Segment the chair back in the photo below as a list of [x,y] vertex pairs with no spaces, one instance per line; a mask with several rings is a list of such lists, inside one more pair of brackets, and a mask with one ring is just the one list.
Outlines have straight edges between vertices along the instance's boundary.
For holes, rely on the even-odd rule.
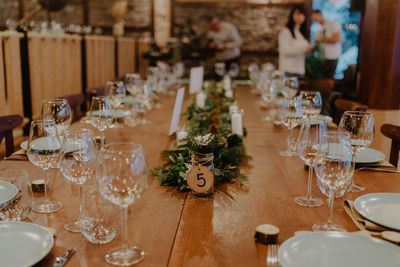
[[395,125],[391,124],[383,124],[380,129],[382,134],[392,140],[390,153],[390,157],[389,162],[395,166],[397,166],[399,157],[400,145],[400,126]]
[[0,144],[5,137],[6,147],[6,156],[8,156],[12,154],[15,150],[13,136],[13,129],[21,125],[23,121],[23,117],[21,115],[16,114],[14,115],[1,116],[0,119]]

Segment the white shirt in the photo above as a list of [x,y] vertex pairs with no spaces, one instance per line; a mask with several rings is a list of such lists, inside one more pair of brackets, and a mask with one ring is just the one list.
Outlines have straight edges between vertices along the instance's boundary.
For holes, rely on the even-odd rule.
[[309,44],[296,26],[294,32],[296,38],[293,37],[289,29],[285,26],[280,32],[278,36],[279,56],[279,70],[283,72],[287,72],[299,74],[305,74],[305,54],[307,50]]
[[233,59],[240,56],[240,48],[242,44],[241,38],[235,26],[230,23],[226,22],[221,22],[221,28],[218,32],[210,31],[208,33],[208,39],[210,39],[217,45],[224,45],[227,49],[220,51],[215,52],[215,58],[218,60],[228,60]]
[[[333,34],[338,33],[342,34],[341,33],[342,29],[341,30],[341,26],[338,22],[332,21],[325,21],[321,26],[321,28],[317,31],[316,36],[316,40],[320,40],[324,38],[329,38],[333,36]],[[340,41],[336,43],[321,42],[324,52],[325,58],[331,60],[338,59],[341,54],[341,45]]]

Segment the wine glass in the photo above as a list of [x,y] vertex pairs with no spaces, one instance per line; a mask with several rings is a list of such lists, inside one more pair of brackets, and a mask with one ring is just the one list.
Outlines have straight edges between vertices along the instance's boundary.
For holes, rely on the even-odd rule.
[[98,96],[92,98],[90,110],[90,121],[94,127],[96,127],[101,133],[101,147],[105,146],[104,145],[104,141],[105,137],[104,132],[106,128],[110,127],[113,121],[112,110],[108,97],[102,96]]
[[292,98],[292,97],[296,96],[298,89],[298,78],[296,77],[287,77],[283,79],[283,83],[282,94],[286,97]]
[[240,71],[239,64],[235,62],[234,62],[230,64],[229,72],[228,72],[230,77],[234,78],[233,79],[237,77],[238,76]]
[[226,73],[226,64],[223,62],[216,62],[214,65],[216,74],[221,77],[223,77]]
[[273,105],[277,95],[277,89],[275,81],[266,81],[262,88],[261,93],[261,97],[265,104],[268,109],[268,113],[267,116],[263,117],[262,120],[265,121],[271,121],[273,118],[275,114],[274,112]]
[[300,95],[302,106],[303,104],[303,112],[304,118],[308,121],[313,118],[317,117],[320,113],[322,109],[322,99],[320,93],[317,91],[301,91]]
[[[249,78],[253,86],[257,85],[259,77],[259,68],[257,64],[253,62],[249,64],[248,68]],[[253,88],[252,91],[254,90]]]
[[287,146],[288,144],[287,150],[280,152],[280,155],[290,157],[297,156],[296,140],[293,137],[293,128],[299,125],[303,116],[302,111],[302,107],[300,101],[302,100],[298,97],[293,97],[291,98],[285,98],[281,101],[279,109],[280,119],[283,125],[287,127],[288,129]]
[[50,201],[48,196],[49,174],[49,168],[57,168],[61,149],[61,142],[57,132],[56,124],[53,119],[43,119],[31,121],[30,130],[27,148],[27,155],[31,163],[43,169],[45,174],[44,189],[45,196],[43,201],[32,203],[32,210],[41,213],[50,213],[59,210],[62,206],[62,202]]
[[66,99],[60,98],[53,99],[49,99],[43,100],[42,105],[42,109],[41,114],[43,119],[53,119],[55,122],[58,134],[60,139],[62,139],[66,130],[70,127],[72,119],[70,107]]
[[326,154],[323,148],[327,146],[326,134],[326,123],[323,121],[316,121],[316,124],[312,125],[310,123],[306,123],[300,130],[299,139],[297,147],[299,157],[303,160],[305,164],[309,166],[308,171],[308,181],[307,192],[306,196],[300,196],[295,198],[295,202],[301,206],[312,207],[322,206],[322,201],[317,198],[313,198],[311,194],[312,183],[313,173],[314,166],[321,163],[325,160]]
[[126,89],[131,95],[135,96],[137,92],[137,87],[141,82],[140,74],[138,73],[129,73],[125,75],[125,85]]
[[100,154],[98,163],[99,163],[96,175],[98,182],[99,190],[104,198],[121,207],[122,218],[123,240],[122,246],[113,249],[107,253],[105,257],[106,261],[112,264],[126,266],[140,262],[144,257],[144,252],[135,246],[132,247],[128,246],[127,228],[128,206],[140,198],[143,192],[147,187],[147,175],[145,157],[141,145],[133,143],[110,143],[104,147]]
[[108,81],[106,84],[106,95],[109,96],[109,101],[113,109],[114,108],[118,108],[121,104],[126,94],[126,91],[124,85],[122,81]]
[[[352,162],[355,167],[356,156],[358,152],[367,147],[372,143],[374,136],[374,121],[373,116],[370,112],[356,111],[345,111],[340,121],[339,126],[339,131],[345,131],[349,132],[350,136],[350,142],[352,150]],[[353,192],[360,192],[366,189],[354,183],[354,175],[349,186],[348,191]]]
[[96,144],[94,134],[91,130],[83,128],[78,129],[72,129],[65,132],[65,137],[62,147],[61,158],[59,168],[63,176],[72,182],[77,184],[80,201],[80,213],[79,217],[76,221],[64,224],[64,228],[69,231],[74,232],[80,232],[82,224],[84,224],[82,211],[84,206],[84,199],[82,191],[82,185],[89,179],[90,179],[95,172],[96,164]]
[[327,222],[314,224],[312,228],[315,231],[346,231],[343,227],[332,222],[334,200],[336,191],[341,190],[347,186],[352,172],[352,156],[350,142],[350,134],[343,132],[326,132],[324,135],[327,141],[327,145],[324,151],[327,155],[326,159],[322,162],[316,165],[315,168],[316,175],[320,183],[320,190],[324,191],[327,186],[329,190],[329,199],[328,203],[329,209],[329,216]]

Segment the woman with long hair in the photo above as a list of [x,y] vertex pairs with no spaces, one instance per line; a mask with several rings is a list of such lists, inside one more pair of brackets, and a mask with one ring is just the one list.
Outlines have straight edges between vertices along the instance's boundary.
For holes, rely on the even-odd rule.
[[307,40],[307,30],[305,20],[306,22],[306,14],[302,6],[294,6],[290,13],[286,26],[280,32],[278,37],[279,53],[279,67],[280,71],[285,72],[287,76],[294,76],[303,77],[305,73],[305,55],[312,47]]

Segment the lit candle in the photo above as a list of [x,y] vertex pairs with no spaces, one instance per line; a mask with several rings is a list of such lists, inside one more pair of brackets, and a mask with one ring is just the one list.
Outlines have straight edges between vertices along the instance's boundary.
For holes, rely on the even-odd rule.
[[231,98],[233,97],[233,91],[231,90],[226,90],[225,92],[225,96]]
[[206,94],[203,92],[199,92],[198,94],[197,92],[196,99],[196,105],[201,108],[204,108],[205,106]]
[[179,132],[178,130],[176,134],[177,140],[177,144],[178,146],[183,145],[187,142],[184,139],[187,137],[188,133],[184,130],[179,130]]
[[230,104],[229,111],[230,115],[231,114],[237,111],[238,110],[238,106],[236,104],[232,104],[231,106]]
[[238,112],[233,112],[231,116],[231,121],[232,133],[234,134],[243,135],[242,118],[242,113]]

